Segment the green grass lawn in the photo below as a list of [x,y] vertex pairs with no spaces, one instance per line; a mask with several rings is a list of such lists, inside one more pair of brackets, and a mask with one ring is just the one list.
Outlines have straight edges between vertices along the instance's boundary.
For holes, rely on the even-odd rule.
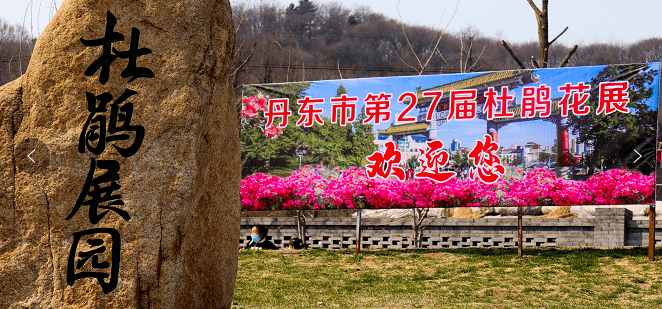
[[662,261],[647,262],[647,248],[607,249],[547,248],[525,249],[523,258],[517,257],[517,249],[495,249],[464,248],[450,249],[370,250],[354,256],[353,250],[337,251],[319,249],[299,251],[240,251],[238,272],[233,303],[235,308],[453,308],[662,308]]

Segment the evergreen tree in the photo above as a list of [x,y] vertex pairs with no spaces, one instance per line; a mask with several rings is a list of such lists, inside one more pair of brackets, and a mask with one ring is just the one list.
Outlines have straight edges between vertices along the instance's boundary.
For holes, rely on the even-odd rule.
[[[621,168],[625,166],[642,171],[645,175],[655,170],[654,162],[647,160],[635,163],[634,160],[638,158],[633,150],[648,147],[654,147],[657,114],[656,110],[650,109],[646,101],[653,95],[653,89],[648,87],[653,81],[657,70],[650,70],[647,64],[633,64],[629,65],[608,65],[591,81],[590,99],[585,105],[591,108],[589,115],[579,117],[571,114],[569,118],[570,127],[573,133],[579,137],[578,142],[592,146],[594,152],[587,157],[588,175],[592,175],[596,166],[601,165],[607,168]],[[599,103],[599,86],[601,82],[616,81],[625,81],[629,81],[629,97],[630,101],[627,105],[630,113],[622,113],[617,111],[608,115],[601,114],[596,115]]]

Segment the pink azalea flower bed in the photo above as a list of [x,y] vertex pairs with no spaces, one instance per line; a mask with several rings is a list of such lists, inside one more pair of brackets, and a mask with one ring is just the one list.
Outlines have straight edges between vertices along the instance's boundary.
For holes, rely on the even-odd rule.
[[242,210],[335,209],[352,209],[361,208],[372,209],[428,207],[528,206],[551,205],[599,205],[646,204],[654,202],[654,175],[646,176],[639,173],[626,170],[612,170],[592,176],[586,181],[570,181],[555,177],[554,172],[542,169],[537,169],[525,174],[522,179],[502,179],[495,183],[489,184],[468,180],[459,180],[454,178],[444,183],[438,183],[425,179],[408,180],[403,182],[392,179],[369,179],[364,169],[354,168],[344,171],[336,169],[330,171],[321,167],[314,168],[307,166],[296,171],[285,179],[272,175],[259,173],[248,176],[242,180],[240,192],[242,201]]

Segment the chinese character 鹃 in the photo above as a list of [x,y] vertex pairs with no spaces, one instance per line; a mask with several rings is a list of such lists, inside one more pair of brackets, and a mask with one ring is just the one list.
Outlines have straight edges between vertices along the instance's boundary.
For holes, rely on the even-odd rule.
[[550,98],[551,94],[551,87],[543,84],[537,87],[530,86],[528,87],[523,87],[522,93],[521,114],[521,118],[535,118],[536,112],[540,111],[539,117],[543,118],[551,116],[551,102]]
[[[117,100],[111,104],[110,120],[108,122],[106,116],[101,113],[107,112],[107,104],[113,99],[112,95],[107,92],[97,96],[91,93],[87,93],[88,110],[90,114],[80,134],[78,149],[80,153],[84,153],[86,148],[93,154],[98,155],[104,152],[106,144],[115,141],[128,140],[130,138],[129,134],[116,134],[123,132],[135,132],[135,137],[133,143],[127,149],[112,145],[123,157],[129,157],[135,154],[141,146],[145,133],[144,127],[130,124],[133,113],[133,104],[129,103],[121,104],[137,92],[127,89]],[[95,141],[97,146],[92,145]],[[106,130],[106,123],[108,123],[108,127]]]

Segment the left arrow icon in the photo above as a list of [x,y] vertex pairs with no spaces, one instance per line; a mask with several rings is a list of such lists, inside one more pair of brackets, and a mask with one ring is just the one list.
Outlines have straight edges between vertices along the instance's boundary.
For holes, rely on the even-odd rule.
[[30,157],[36,150],[37,149],[33,150],[31,153],[26,156],[34,163],[35,163],[37,162]]

